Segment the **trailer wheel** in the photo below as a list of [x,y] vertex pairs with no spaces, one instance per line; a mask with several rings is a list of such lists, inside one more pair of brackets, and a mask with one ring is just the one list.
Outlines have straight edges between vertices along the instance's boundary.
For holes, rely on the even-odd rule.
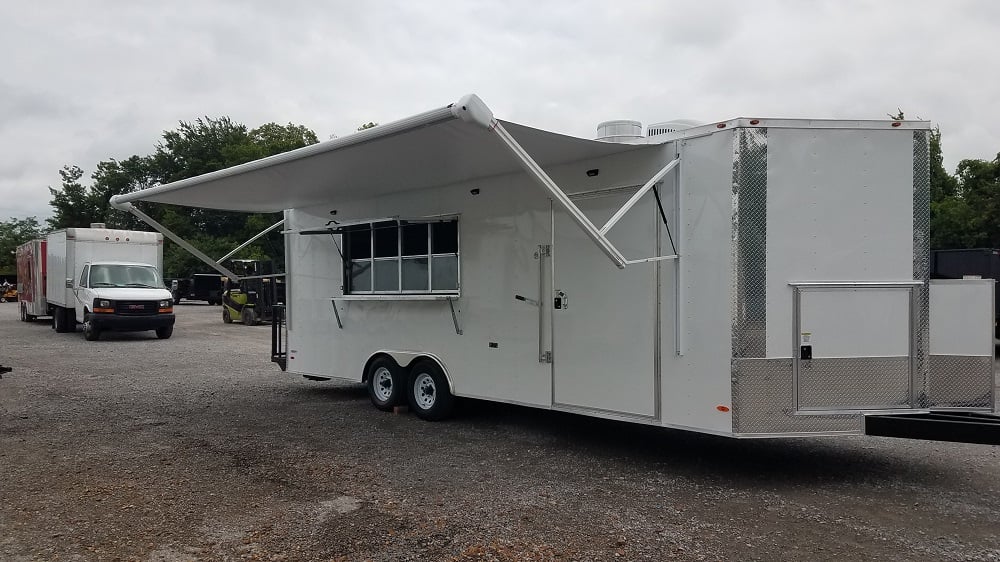
[[230,324],[233,322],[232,318],[230,314],[229,308],[224,306],[223,308],[222,315],[222,319],[225,324]]
[[436,362],[425,359],[418,361],[412,366],[407,387],[407,397],[410,407],[419,418],[429,421],[438,421],[447,418],[453,410],[455,400],[449,389],[448,382],[443,372]]
[[86,313],[84,318],[83,329],[84,336],[87,341],[96,341],[100,339],[100,330],[94,325],[91,313]]
[[24,303],[20,303],[19,307],[20,311],[20,320],[23,322],[27,322],[27,318],[26,309]]
[[398,366],[392,358],[386,357],[379,357],[372,361],[368,368],[366,375],[368,393],[371,401],[376,408],[385,411],[390,411],[396,406],[402,405],[406,400],[405,396],[406,379],[402,368]]
[[259,318],[256,314],[254,308],[250,307],[245,307],[241,312],[241,318],[244,325],[250,326],[254,326],[259,324]]

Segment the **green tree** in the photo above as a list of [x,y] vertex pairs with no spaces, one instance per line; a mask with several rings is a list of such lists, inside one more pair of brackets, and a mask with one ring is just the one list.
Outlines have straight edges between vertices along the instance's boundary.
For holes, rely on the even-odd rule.
[[53,208],[53,216],[47,219],[48,225],[54,229],[73,227],[86,227],[104,214],[101,202],[87,187],[83,186],[80,182],[84,172],[80,167],[66,165],[59,171],[62,181],[61,189],[48,188],[52,197],[50,204]]
[[[30,217],[23,219],[12,218],[6,221],[0,221],[0,276],[11,277],[16,274],[16,259],[15,254],[16,248],[25,242],[41,236],[41,227],[36,217]],[[8,280],[13,282],[13,278]]]

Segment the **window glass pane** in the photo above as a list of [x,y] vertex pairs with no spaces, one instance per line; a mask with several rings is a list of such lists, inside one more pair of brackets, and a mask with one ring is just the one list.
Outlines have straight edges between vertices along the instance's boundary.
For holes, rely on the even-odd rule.
[[[374,265],[374,291],[399,291],[399,262],[394,259],[391,260],[375,260]],[[376,241],[379,236],[376,233]]]
[[344,235],[347,240],[346,247],[347,245],[348,254],[351,259],[359,259],[371,257],[370,239],[371,231],[369,225],[360,225],[356,227],[350,227],[346,230]]
[[458,256],[447,256],[445,257],[432,257],[432,290],[457,290],[458,286]]
[[351,266],[350,276],[351,284],[350,282],[351,291],[371,291],[372,284],[371,265],[371,260],[363,260],[361,261],[352,261]]
[[402,275],[403,285],[402,289],[412,291],[421,290],[428,291],[428,262],[427,258],[408,258],[402,260]]
[[432,232],[432,253],[436,254],[443,253],[458,253],[458,225],[457,221],[448,221],[446,222],[436,222],[431,224]]
[[373,230],[375,257],[391,257],[399,255],[398,238],[398,227],[396,222],[383,222],[375,224]]
[[428,252],[428,224],[414,224],[412,225],[404,225],[402,228],[402,255],[426,255]]
[[89,267],[91,266],[86,266],[83,270],[80,281],[79,285],[85,287],[89,286],[87,284],[89,272]]

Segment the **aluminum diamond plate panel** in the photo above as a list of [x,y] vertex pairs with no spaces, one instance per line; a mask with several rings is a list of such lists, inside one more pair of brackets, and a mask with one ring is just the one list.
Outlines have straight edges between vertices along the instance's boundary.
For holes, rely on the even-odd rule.
[[930,214],[930,176],[929,131],[917,130],[913,132],[913,280],[924,281],[924,285],[915,289],[914,324],[912,354],[913,404],[922,407],[927,399],[929,370],[928,359],[930,338],[929,334]]
[[909,356],[891,357],[822,358],[799,361],[799,410],[875,409],[909,408]]
[[765,356],[766,296],[767,161],[767,128],[754,129],[740,129],[734,136],[732,199],[732,242],[733,284],[731,308],[733,325],[732,334],[733,359]]
[[740,377],[734,379],[733,413],[734,433],[743,434],[760,434],[862,432],[861,417],[857,415],[793,415],[792,378],[792,359],[742,359],[733,361]]
[[928,385],[928,403],[929,407],[992,408],[994,404],[994,382],[993,357],[985,356],[929,355],[930,377]]

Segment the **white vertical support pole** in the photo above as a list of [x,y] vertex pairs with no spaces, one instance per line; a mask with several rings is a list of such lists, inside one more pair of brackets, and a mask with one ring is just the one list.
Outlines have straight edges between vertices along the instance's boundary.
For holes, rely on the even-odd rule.
[[[685,282],[683,253],[684,237],[683,202],[684,204],[682,175],[684,174],[682,165],[675,176],[675,209],[676,239],[674,243],[674,249],[677,257],[674,261],[675,275],[675,344],[677,356],[683,356],[685,348],[684,329],[684,319],[686,313],[684,283]],[[678,144],[676,161],[681,162],[681,146]]]

